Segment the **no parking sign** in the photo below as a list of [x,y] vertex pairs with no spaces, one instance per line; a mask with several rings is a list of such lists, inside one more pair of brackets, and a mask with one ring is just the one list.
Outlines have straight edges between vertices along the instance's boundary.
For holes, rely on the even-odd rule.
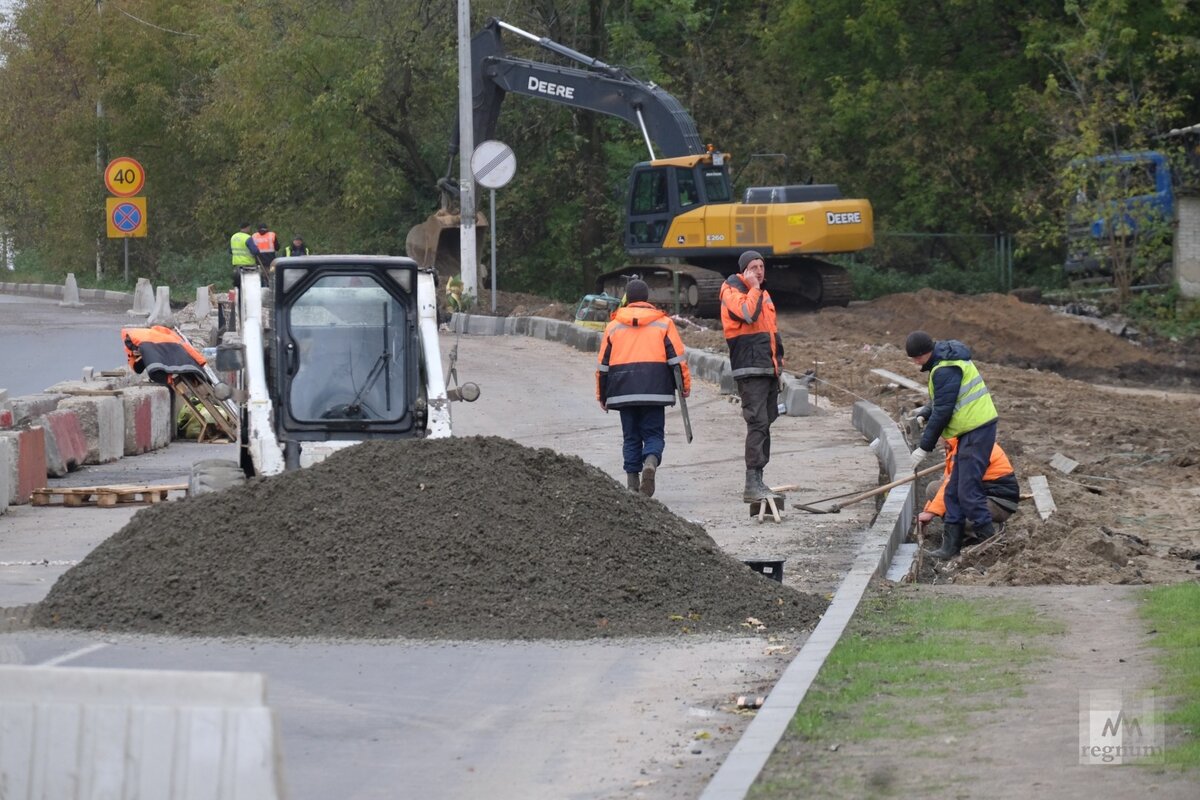
[[106,198],[106,225],[108,238],[146,237],[147,233],[147,213],[145,197],[129,197],[125,198]]

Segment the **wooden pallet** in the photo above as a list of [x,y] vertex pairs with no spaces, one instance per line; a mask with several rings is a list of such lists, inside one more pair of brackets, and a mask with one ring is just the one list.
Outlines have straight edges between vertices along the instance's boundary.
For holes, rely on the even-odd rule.
[[153,504],[166,501],[171,491],[188,491],[188,484],[174,484],[172,485],[118,485],[114,486],[42,488],[33,490],[31,498],[32,505],[36,506],[59,505],[71,507],[89,506],[108,507],[136,504]]

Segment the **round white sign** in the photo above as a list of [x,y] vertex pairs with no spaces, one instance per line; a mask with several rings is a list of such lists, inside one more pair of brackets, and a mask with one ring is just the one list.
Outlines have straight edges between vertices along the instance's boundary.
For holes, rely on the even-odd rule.
[[496,140],[488,140],[478,144],[471,157],[471,167],[474,178],[482,186],[489,189],[497,189],[506,185],[514,176],[516,168],[515,154],[509,146]]

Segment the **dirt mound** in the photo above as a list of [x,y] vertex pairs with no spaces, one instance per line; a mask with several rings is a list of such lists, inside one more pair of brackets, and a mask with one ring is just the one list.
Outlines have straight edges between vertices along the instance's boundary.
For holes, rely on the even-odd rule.
[[936,339],[958,339],[968,344],[977,360],[1023,368],[1036,368],[1079,379],[1117,381],[1148,381],[1158,385],[1200,385],[1200,364],[1195,355],[1162,352],[1098,329],[1080,317],[1058,313],[1046,306],[1024,303],[1011,296],[995,294],[970,296],[926,289],[918,292],[890,295],[843,309],[824,309],[817,313],[782,313],[779,326],[786,340],[797,337],[801,342],[828,341],[878,345],[890,343],[900,348],[908,332],[924,329]]
[[577,638],[738,630],[752,616],[771,629],[812,627],[826,602],[782,586],[722,553],[701,527],[678,518],[659,503],[626,491],[604,473],[579,459],[493,437],[368,443],[339,452],[321,464],[227,491],[149,507],[62,577],[34,612],[34,625],[204,635],[296,635],[454,639]]

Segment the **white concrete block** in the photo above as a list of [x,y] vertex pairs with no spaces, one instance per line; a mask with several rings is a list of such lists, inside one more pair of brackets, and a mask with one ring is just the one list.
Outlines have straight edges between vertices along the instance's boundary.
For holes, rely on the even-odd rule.
[[154,306],[149,315],[147,321],[148,325],[160,325],[170,327],[175,326],[175,317],[170,307],[169,286],[158,286],[156,292]]
[[137,316],[147,316],[154,309],[154,290],[148,278],[138,278],[133,295],[133,306],[131,310],[126,313]]
[[204,797],[213,800],[273,800],[283,797],[282,762],[274,717],[265,703],[265,680],[261,674],[0,666],[0,785],[8,796],[26,798],[87,798],[187,800]]
[[74,273],[67,273],[66,280],[63,289],[63,298],[59,305],[71,307],[81,307],[79,288]]

